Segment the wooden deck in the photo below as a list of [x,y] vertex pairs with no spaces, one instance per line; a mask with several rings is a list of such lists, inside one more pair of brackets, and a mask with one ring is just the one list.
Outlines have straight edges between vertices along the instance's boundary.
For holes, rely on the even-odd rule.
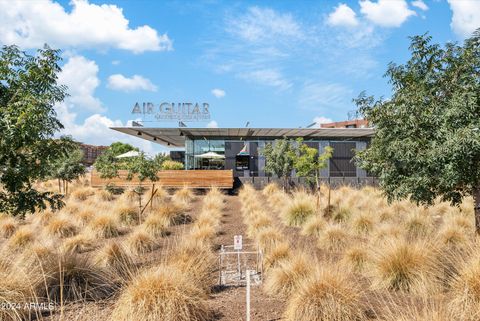
[[[170,188],[181,188],[185,186],[192,188],[206,188],[215,187],[227,189],[233,188],[233,170],[165,170],[157,172],[158,179],[155,183],[149,180],[145,180],[143,184],[148,185],[154,183]],[[134,178],[130,181],[126,179],[127,175],[127,171],[119,171],[119,176],[111,179],[103,179],[97,171],[93,170],[91,173],[91,187],[100,187],[105,186],[108,184],[113,184],[116,186],[129,186],[138,185],[138,179]]]

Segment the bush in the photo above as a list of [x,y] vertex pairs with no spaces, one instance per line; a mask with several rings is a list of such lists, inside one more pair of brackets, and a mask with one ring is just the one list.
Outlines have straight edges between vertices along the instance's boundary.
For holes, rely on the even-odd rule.
[[183,163],[175,161],[170,160],[166,160],[162,163],[161,168],[163,170],[180,170],[184,169],[184,167]]

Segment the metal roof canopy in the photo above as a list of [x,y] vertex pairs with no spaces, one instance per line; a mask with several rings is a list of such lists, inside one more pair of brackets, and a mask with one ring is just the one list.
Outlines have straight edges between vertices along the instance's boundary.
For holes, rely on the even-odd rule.
[[236,138],[246,140],[252,138],[279,139],[284,137],[293,138],[301,137],[308,138],[319,138],[340,139],[344,140],[350,138],[372,137],[374,133],[374,128],[188,128],[182,127],[182,128],[128,127],[111,127],[111,129],[170,147],[184,147],[185,143],[185,137],[194,138]]

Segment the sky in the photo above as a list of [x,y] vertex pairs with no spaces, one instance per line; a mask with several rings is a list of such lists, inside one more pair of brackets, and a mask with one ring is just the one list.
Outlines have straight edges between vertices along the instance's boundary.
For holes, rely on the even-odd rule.
[[[436,43],[461,42],[480,26],[480,0],[377,0],[339,1],[333,0],[277,1],[122,1],[104,0],[98,1],[0,0],[0,45],[15,44],[30,53],[46,44],[62,51],[62,70],[57,81],[68,87],[69,97],[62,103],[55,106],[58,117],[66,128],[61,133],[71,135],[77,140],[90,144],[107,145],[118,140],[133,144],[152,154],[167,149],[156,144],[114,131],[108,127],[128,125],[139,116],[131,113],[135,102],[191,102],[208,103],[211,116],[209,121],[187,123],[187,127],[244,127],[248,121],[250,127],[304,127],[316,123],[345,120],[356,107],[351,101],[363,91],[370,95],[387,98],[391,95],[389,83],[384,74],[390,62],[403,63],[409,58],[409,37],[429,32]],[[179,123],[163,121],[145,124],[150,127],[175,127]]]

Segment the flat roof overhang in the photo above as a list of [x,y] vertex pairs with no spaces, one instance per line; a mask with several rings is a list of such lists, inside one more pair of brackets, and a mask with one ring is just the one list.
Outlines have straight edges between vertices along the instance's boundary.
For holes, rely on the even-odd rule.
[[185,147],[185,137],[194,138],[204,138],[241,139],[246,140],[254,138],[271,139],[279,139],[284,137],[295,138],[299,137],[316,139],[338,139],[343,140],[374,137],[374,128],[190,128],[186,127],[178,128],[169,128],[139,127],[111,127],[111,129],[130,135],[157,143],[170,147]]

